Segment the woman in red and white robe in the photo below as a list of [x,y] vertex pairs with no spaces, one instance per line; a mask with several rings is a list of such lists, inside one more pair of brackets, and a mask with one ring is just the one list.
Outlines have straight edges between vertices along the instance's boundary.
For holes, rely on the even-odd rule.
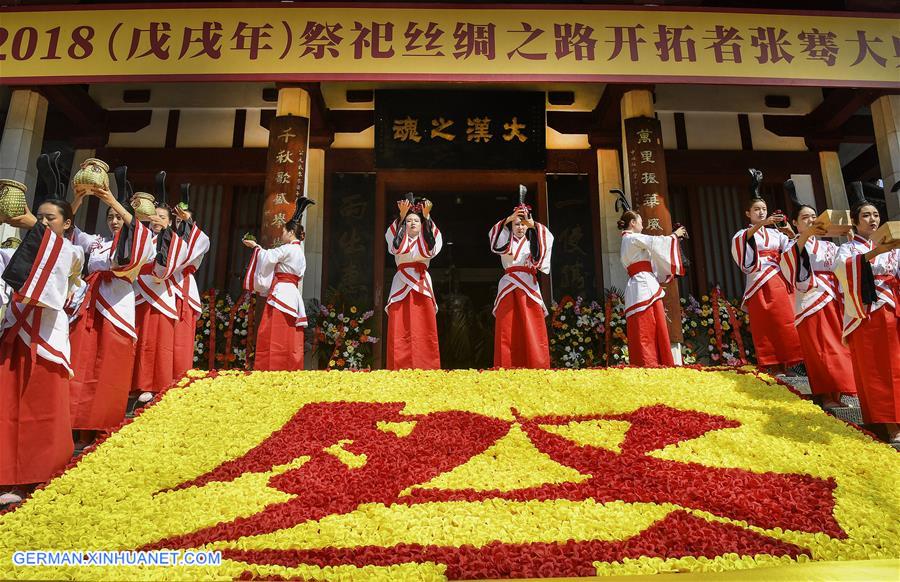
[[796,212],[793,223],[797,226],[799,235],[795,240],[790,241],[781,258],[781,268],[783,277],[794,286],[795,294],[795,321],[812,394],[822,397],[822,407],[829,408],[841,406],[841,394],[856,395],[857,391],[849,350],[842,340],[843,297],[840,285],[833,271],[838,249],[836,244],[816,237],[817,230],[814,224],[817,214],[813,208],[802,204]]
[[66,240],[65,231],[71,227],[73,216],[70,205],[65,201],[53,199],[41,203],[36,217],[30,213],[5,221],[13,226],[29,230],[18,249],[0,249],[0,265],[5,283],[14,293],[0,328],[0,463],[0,491],[14,491],[0,496],[0,505],[17,502],[34,484],[45,482],[70,461],[73,451],[69,399],[69,383],[72,373],[69,340],[69,323],[63,307],[82,268],[83,250]]
[[184,242],[173,230],[171,211],[165,206],[156,208],[157,219],[150,226],[154,233],[152,243],[155,250],[153,262],[143,265],[134,284],[136,308],[135,312],[137,337],[136,355],[132,383],[132,394],[137,393],[139,402],[147,402],[153,398],[153,394],[168,387],[177,379],[174,375],[174,344],[175,326],[180,317],[175,289],[175,275],[183,264],[186,255]]
[[505,273],[498,283],[498,290],[493,309],[495,319],[494,367],[507,368],[528,368],[545,369],[550,367],[549,345],[545,318],[548,314],[538,283],[537,272],[549,273],[553,240],[553,236],[545,226],[532,220],[528,206],[518,206],[512,215],[494,225],[489,233],[491,251],[499,255]]
[[624,298],[629,357],[630,364],[634,366],[647,367],[675,366],[668,330],[666,314],[662,299],[666,295],[662,285],[685,273],[678,241],[687,232],[681,226],[670,236],[651,236],[642,234],[643,224],[640,214],[629,210],[624,213],[617,226],[622,230],[621,260],[629,275]]
[[306,234],[298,218],[285,224],[281,238],[281,245],[271,249],[262,249],[254,240],[244,240],[244,245],[254,249],[244,281],[244,289],[266,297],[266,303],[257,333],[254,370],[273,371],[291,371],[304,369],[304,343],[307,320],[302,294],[302,281],[306,266],[303,240]]
[[135,297],[134,282],[144,265],[155,259],[151,230],[136,221],[108,190],[97,189],[94,194],[108,205],[107,224],[113,236],[111,240],[76,232],[74,239],[87,247],[87,292],[74,314],[70,333],[73,357],[74,376],[70,384],[72,428],[81,432],[80,441],[86,443],[92,440],[94,431],[108,430],[118,425],[125,417],[135,357],[137,334],[135,323]]
[[742,303],[750,318],[750,328],[756,352],[757,364],[762,367],[780,367],[784,369],[803,360],[799,337],[794,324],[793,300],[791,287],[781,274],[780,263],[782,253],[787,249],[790,239],[784,233],[765,227],[783,222],[785,217],[779,214],[769,216],[765,200],[754,198],[745,213],[752,225],[737,232],[732,241],[732,255],[735,262],[746,276],[746,285]]
[[203,258],[210,248],[210,239],[194,222],[189,212],[176,205],[175,210],[177,223],[176,230],[185,243],[185,256],[181,267],[177,269],[173,281],[179,318],[176,322],[174,340],[174,361],[173,378],[178,379],[184,376],[187,371],[193,367],[196,324],[202,310],[199,291],[194,274],[199,268]]
[[386,340],[387,360],[387,369],[440,369],[440,356],[436,319],[437,306],[430,275],[427,270],[431,260],[440,252],[443,243],[441,233],[430,217],[432,203],[426,200],[413,204],[408,200],[402,200],[398,202],[400,217],[392,222],[385,234],[389,253],[394,256],[397,267],[385,310],[388,315]]
[[851,212],[851,219],[857,235],[839,248],[835,262],[835,273],[843,291],[844,299],[843,338],[849,345],[863,419],[866,423],[885,424],[891,442],[900,442],[900,358],[900,320],[897,313],[900,305],[898,275],[900,268],[900,252],[895,245],[876,245],[870,240],[881,221],[876,206],[867,203],[856,206]]

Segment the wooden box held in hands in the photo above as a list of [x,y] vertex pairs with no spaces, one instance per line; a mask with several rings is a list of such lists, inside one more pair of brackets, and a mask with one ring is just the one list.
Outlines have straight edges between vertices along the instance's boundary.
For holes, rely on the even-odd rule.
[[872,239],[875,244],[891,243],[895,246],[900,246],[900,221],[890,221],[881,225],[878,230],[874,233]]
[[846,210],[831,210],[829,209],[822,212],[815,220],[814,225],[824,227],[827,232],[821,236],[830,237],[847,236],[851,228],[850,213]]

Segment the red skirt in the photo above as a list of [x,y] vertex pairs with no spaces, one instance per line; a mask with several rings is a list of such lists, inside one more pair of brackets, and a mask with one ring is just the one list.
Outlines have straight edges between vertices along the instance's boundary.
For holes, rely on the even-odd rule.
[[674,366],[674,358],[672,354],[663,300],[659,299],[646,309],[626,317],[626,330],[628,343],[629,361],[632,366],[649,367]]
[[275,308],[266,303],[257,334],[254,370],[263,371],[292,371],[304,369],[304,348],[305,328],[295,326],[296,318]]
[[186,372],[194,367],[194,361],[196,326],[198,315],[184,300],[177,300],[180,319],[175,323],[174,340],[174,359],[173,378],[180,379],[184,376]]
[[70,401],[72,428],[78,430],[107,430],[118,426],[125,417],[135,358],[135,342],[129,335],[120,330],[101,314],[95,310],[92,323],[87,314],[76,322],[70,333],[74,376],[70,381]]
[[40,357],[33,357],[31,349],[16,335],[6,333],[0,343],[0,484],[9,485],[43,483],[69,463],[73,453],[69,398],[69,373],[64,367]]
[[779,274],[769,279],[746,303],[750,318],[750,328],[756,352],[757,364],[761,366],[769,366],[781,364],[788,365],[797,364],[804,359],[797,330],[794,324],[793,297],[789,291],[786,282]]
[[528,297],[523,290],[516,288],[502,298],[495,313],[496,320],[495,327],[494,366],[506,368],[523,368],[546,369],[550,367],[549,345],[546,325],[542,307]]
[[849,335],[848,340],[863,418],[866,423],[900,423],[900,351],[900,321],[888,307],[881,307]]
[[388,320],[386,340],[387,360],[387,369],[393,370],[406,369],[440,369],[440,358],[435,309],[432,299],[412,290],[403,300],[391,304],[388,308]]
[[797,327],[804,360],[812,393],[818,395],[832,393],[857,394],[856,381],[854,377],[850,351],[842,342],[842,317],[838,302],[831,300],[820,310],[803,320]]
[[138,337],[132,386],[134,392],[158,392],[170,386],[174,380],[174,343],[175,321],[167,317],[157,310],[151,307],[150,303],[146,302],[136,306],[136,327]]

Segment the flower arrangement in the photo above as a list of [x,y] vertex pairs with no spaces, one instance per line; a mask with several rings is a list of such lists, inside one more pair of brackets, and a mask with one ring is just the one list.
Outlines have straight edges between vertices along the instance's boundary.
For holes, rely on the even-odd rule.
[[683,358],[686,364],[700,363],[714,365],[741,366],[753,361],[755,353],[749,327],[749,315],[740,308],[740,300],[723,297],[720,289],[716,286],[710,294],[701,296],[699,301],[692,296],[682,297]]
[[[620,297],[615,291],[611,290],[606,292],[603,304],[594,301],[586,302],[582,297],[574,298],[565,295],[559,302],[553,302],[550,311],[550,335],[549,340],[552,365],[559,368],[581,368],[628,363],[627,342],[625,330],[624,306]],[[607,327],[607,319],[611,323]]]
[[[718,571],[778,566],[777,578],[805,578],[802,562],[889,559],[900,555],[900,505],[883,502],[894,495],[900,460],[895,451],[804,400],[767,375],[732,368],[608,369],[582,370],[291,372],[194,371],[12,512],[0,515],[0,579],[463,579],[553,577]],[[221,552],[222,564],[160,566],[15,566],[14,551],[51,549],[76,551],[199,548]]]
[[357,370],[370,369],[372,362],[372,346],[379,340],[372,335],[372,330],[364,325],[375,314],[371,309],[364,312],[354,305],[342,310],[332,304],[319,304],[317,310],[318,316],[315,327],[316,349],[324,366],[319,366],[331,370]]
[[[588,303],[581,298],[564,297],[558,302],[552,303],[549,338],[552,366],[562,368],[586,368],[599,366],[627,364],[629,360],[623,299],[615,289],[606,290],[603,303],[593,302]],[[742,366],[753,361],[754,353],[749,327],[749,315],[740,309],[739,300],[725,298],[716,287],[710,295],[703,295],[699,301],[692,296],[681,297],[683,338],[682,347],[682,362],[688,364]]]
[[228,295],[212,289],[203,293],[201,297],[202,310],[196,326],[194,352],[194,369],[250,369],[252,365],[253,347],[256,297],[245,292],[235,301]]

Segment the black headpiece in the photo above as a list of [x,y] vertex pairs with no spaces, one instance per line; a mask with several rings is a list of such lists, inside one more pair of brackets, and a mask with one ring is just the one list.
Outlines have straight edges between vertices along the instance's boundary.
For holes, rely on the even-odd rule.
[[167,196],[166,185],[166,178],[167,174],[166,171],[159,171],[155,177],[154,190],[153,194],[157,205],[165,205]]
[[525,203],[525,198],[527,194],[527,187],[521,184],[520,183],[518,194],[518,203],[514,210],[523,209],[530,214],[532,210],[531,206]]
[[895,193],[899,191],[900,191],[900,181],[897,181],[892,187],[890,191],[892,192],[890,193]]
[[749,172],[751,176],[751,184],[750,186],[751,198],[758,199],[763,199],[762,195],[760,192],[760,186],[762,182],[763,178],[763,173],[759,170],[753,168],[749,168]]
[[297,197],[296,203],[295,210],[293,215],[291,219],[292,222],[299,222],[301,219],[304,212],[308,206],[315,204],[315,202],[305,196]]
[[131,184],[127,179],[127,166],[117,166],[114,171],[115,182],[117,187],[117,201],[127,208],[129,205],[134,192]]
[[850,189],[848,192],[848,200],[852,209],[863,204],[871,204],[879,207],[883,194],[883,189],[876,184],[859,181],[850,182]]
[[617,194],[617,198],[615,202],[615,208],[617,212],[623,213],[631,210],[631,206],[627,199],[623,190],[619,189],[612,189],[608,192]]
[[812,208],[812,206],[803,203],[799,198],[797,194],[796,187],[792,179],[787,179],[783,185],[784,189],[788,196],[793,208],[793,212],[797,212],[801,207],[806,206]]
[[424,210],[424,204],[425,198],[415,196],[412,192],[407,192],[405,196],[406,200],[410,203],[410,207],[409,212],[421,215]]
[[183,183],[180,185],[181,191],[181,198],[179,204],[180,207],[184,209],[190,209],[190,193],[191,183]]
[[61,152],[55,151],[48,154],[42,154],[38,157],[37,164],[38,175],[44,186],[44,190],[36,189],[32,207],[32,211],[36,213],[41,204],[46,200],[55,198],[65,200],[67,197],[67,191],[68,173],[61,167],[60,160]]

